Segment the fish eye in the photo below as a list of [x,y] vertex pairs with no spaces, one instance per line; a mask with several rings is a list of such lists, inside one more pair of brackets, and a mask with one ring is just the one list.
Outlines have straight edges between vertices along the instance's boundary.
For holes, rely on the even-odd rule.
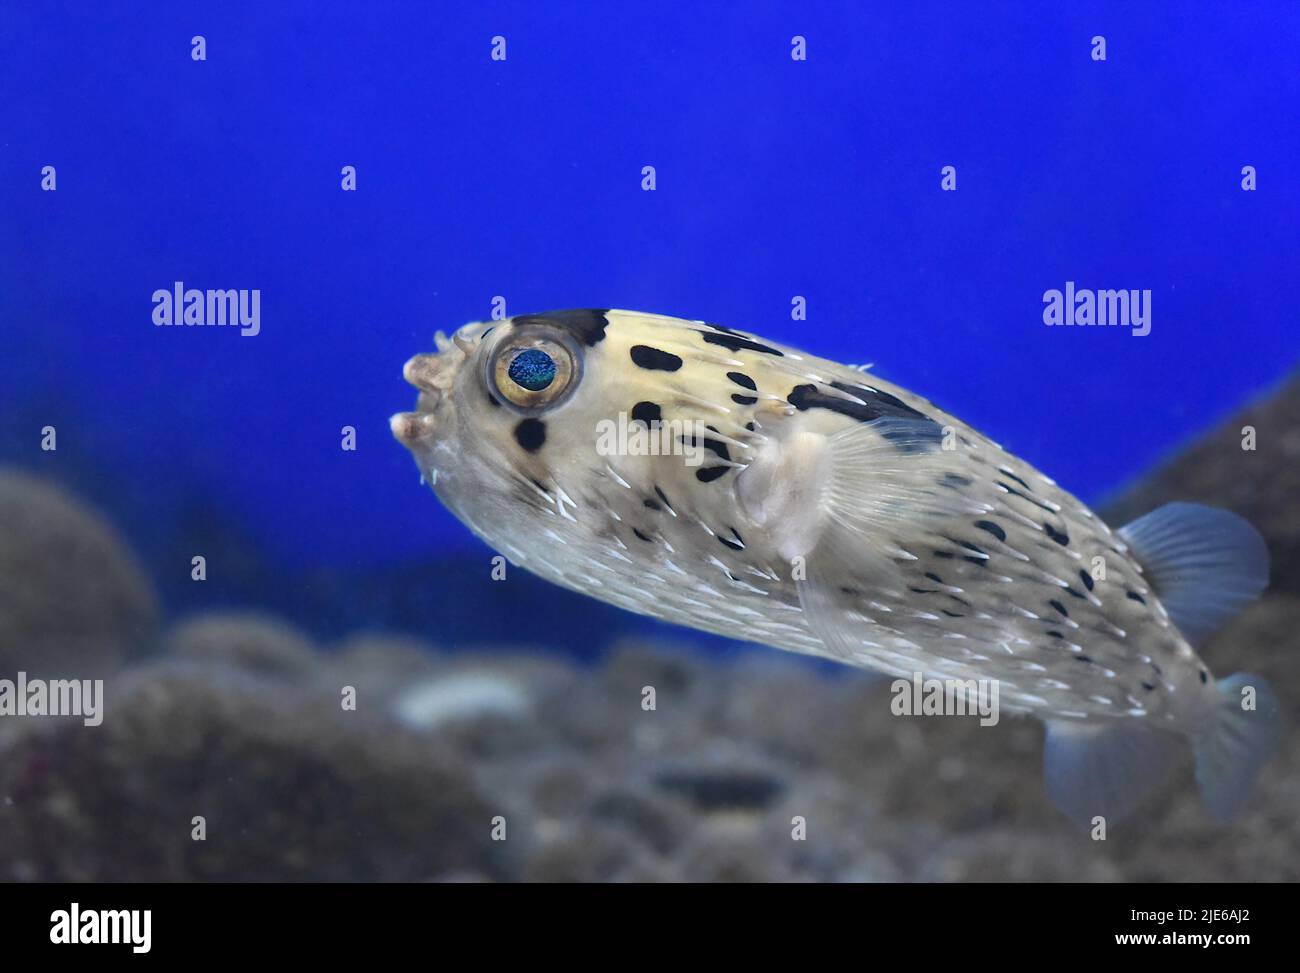
[[528,391],[540,392],[552,383],[557,373],[557,367],[553,358],[540,348],[527,348],[515,354],[510,362],[507,373],[510,380]]
[[578,373],[577,356],[564,342],[545,335],[525,332],[511,336],[493,356],[490,374],[491,384],[499,395],[518,409],[530,412],[556,405],[572,388]]

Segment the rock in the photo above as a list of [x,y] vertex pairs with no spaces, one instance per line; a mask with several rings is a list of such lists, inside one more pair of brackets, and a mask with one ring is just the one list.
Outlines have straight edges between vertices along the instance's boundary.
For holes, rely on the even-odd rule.
[[319,670],[320,656],[310,639],[296,627],[273,617],[253,612],[218,612],[194,618],[171,629],[164,638],[164,650],[178,657],[201,663],[228,665],[255,675],[282,678],[305,677]]
[[796,844],[787,837],[780,843],[762,834],[757,822],[715,822],[711,827],[700,829],[682,849],[678,861],[686,881],[742,883],[794,881],[799,877],[790,864],[790,847]]
[[918,878],[923,881],[964,882],[1111,882],[1124,880],[1124,870],[1106,855],[1100,842],[1093,842],[1082,832],[1059,837],[1048,834],[1026,833],[1019,829],[992,827],[973,834],[959,834],[941,842],[934,850]]
[[551,751],[532,760],[522,761],[518,767],[509,767],[500,781],[499,789],[504,792],[513,786],[523,798],[522,803],[530,808],[535,817],[559,819],[577,817],[591,798],[593,769],[579,754]]
[[[78,724],[42,725],[10,737],[0,757],[0,857],[7,879],[51,881],[412,881],[461,872],[499,878],[507,873],[509,845],[490,840],[491,817],[500,811],[478,789],[471,766],[436,739],[403,732],[396,725],[341,710],[336,696],[316,690],[298,691],[258,677],[219,678],[216,667],[161,662],[123,677],[102,725],[92,730]],[[206,840],[193,840],[196,815],[204,818]]]
[[351,686],[357,690],[358,705],[389,711],[395,696],[412,683],[427,678],[443,669],[446,657],[429,644],[410,637],[365,633],[351,637],[329,652],[321,662],[324,669],[322,678],[332,681],[336,687]]
[[654,786],[664,792],[681,798],[703,813],[731,810],[762,810],[779,798],[785,789],[785,782],[779,777],[761,770],[732,767],[683,767],[662,769],[653,776]]
[[[1224,507],[1242,515],[1260,531],[1268,543],[1273,563],[1271,591],[1300,594],[1300,506],[1295,502],[1300,493],[1300,374],[1211,430],[1137,482],[1099,510],[1106,521],[1116,528],[1172,500],[1194,501]],[[1254,431],[1252,449],[1245,449],[1247,428]]]
[[622,639],[612,645],[601,669],[601,680],[611,695],[639,700],[645,687],[653,687],[657,694],[664,694],[683,699],[703,679],[709,678],[708,666],[699,654],[680,644],[650,643],[636,640]]
[[689,808],[678,802],[666,799],[656,794],[624,784],[607,789],[593,798],[586,808],[586,814],[595,821],[621,827],[644,843],[658,855],[668,855],[684,841],[694,824]]
[[488,718],[511,721],[520,721],[530,716],[532,704],[528,688],[519,681],[486,669],[478,671],[461,671],[430,676],[413,683],[397,695],[392,704],[392,712],[397,721],[414,730],[433,730],[451,723],[466,722]]
[[618,880],[624,875],[643,866],[652,853],[632,835],[619,826],[598,824],[581,827],[553,823],[535,836],[519,877],[527,882],[602,882]]
[[98,514],[62,490],[37,478],[10,471],[0,471],[0,671],[12,674],[21,669],[30,675],[57,678],[92,678],[111,672],[127,659],[140,656],[151,647],[158,611],[152,587],[128,546]]

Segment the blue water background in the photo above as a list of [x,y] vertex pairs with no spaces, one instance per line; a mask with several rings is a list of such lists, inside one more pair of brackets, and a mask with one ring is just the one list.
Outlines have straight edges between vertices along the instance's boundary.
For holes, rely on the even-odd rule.
[[[441,329],[488,316],[498,294],[512,313],[581,306],[625,307],[716,321],[876,370],[958,414],[1090,502],[1098,500],[1286,375],[1300,359],[1300,3],[929,4],[615,3],[46,5],[3,2],[0,15],[0,461],[55,478],[108,513],[139,550],[174,614],[222,604],[272,607],[326,636],[359,626],[409,628],[443,642],[537,640],[581,650],[637,621],[539,584],[493,585],[484,549],[419,486],[411,459],[389,436],[386,418],[414,400],[399,368]],[[261,289],[262,333],[153,327],[151,294],[179,280],[192,287]],[[1151,289],[1152,333],[1045,327],[1041,295],[1069,280],[1082,287]],[[189,581],[192,554],[209,557],[209,582]],[[44,425],[58,427],[58,451],[38,449]],[[358,191],[340,191],[342,166],[357,167]],[[958,191],[940,191],[942,166],[956,166]],[[44,165],[57,166],[58,191],[40,191]],[[357,451],[339,449],[342,426],[358,429]],[[807,37],[807,62],[790,59],[792,36]],[[1241,190],[1242,166],[1257,167],[1258,191]],[[206,37],[207,61],[190,60],[192,35]],[[642,166],[657,167],[657,191],[641,190]],[[1090,38],[1105,35],[1107,61],[1092,61]],[[507,61],[489,58],[494,34],[506,37]],[[791,320],[792,296],[807,298],[807,321]]]

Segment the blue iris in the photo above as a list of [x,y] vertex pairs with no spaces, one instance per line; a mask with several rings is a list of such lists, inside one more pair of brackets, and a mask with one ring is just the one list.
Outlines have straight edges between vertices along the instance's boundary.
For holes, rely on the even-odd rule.
[[509,378],[522,388],[536,392],[547,388],[555,378],[557,370],[554,360],[547,353],[535,348],[522,350],[511,362],[508,371]]

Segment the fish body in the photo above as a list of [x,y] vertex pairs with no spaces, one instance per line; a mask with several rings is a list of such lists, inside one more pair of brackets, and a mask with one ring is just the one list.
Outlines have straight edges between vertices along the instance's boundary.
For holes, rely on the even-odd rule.
[[421,391],[415,412],[394,415],[392,426],[445,506],[515,565],[568,588],[665,621],[900,676],[945,680],[957,685],[996,681],[1001,707],[1046,721],[1048,787],[1059,806],[1078,821],[1127,813],[1173,758],[1178,737],[1192,742],[1207,803],[1219,817],[1230,817],[1276,739],[1275,703],[1262,680],[1242,676],[1216,683],[1193,645],[1267,584],[1267,554],[1255,531],[1230,513],[1191,505],[1170,505],[1116,532],[1077,499],[1024,461],[924,398],[857,369],[721,326],[629,311],[583,309],[469,324],[406,364],[405,377]]

